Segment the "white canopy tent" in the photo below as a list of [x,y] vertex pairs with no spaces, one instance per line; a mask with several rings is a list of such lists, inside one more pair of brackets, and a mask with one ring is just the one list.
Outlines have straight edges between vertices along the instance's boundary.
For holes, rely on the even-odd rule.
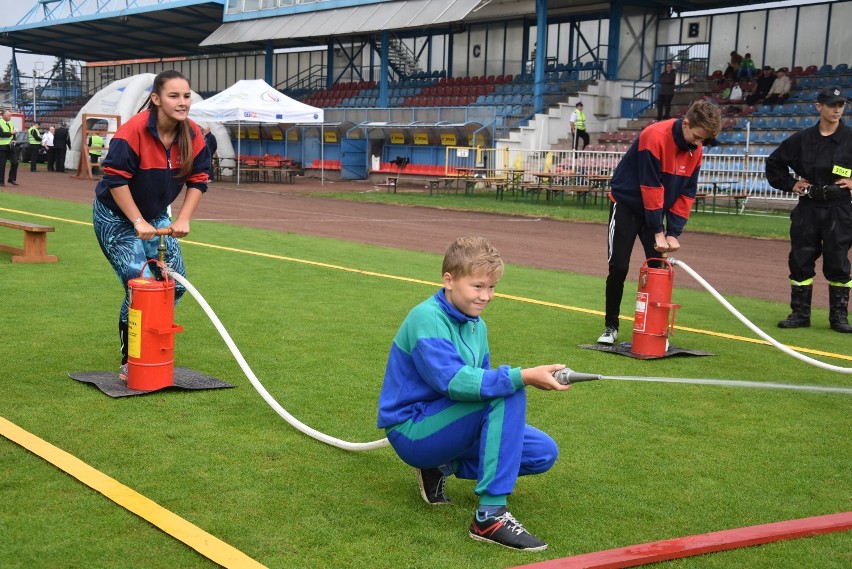
[[[320,124],[324,123],[324,113],[323,109],[313,107],[290,98],[275,89],[263,80],[241,80],[225,90],[203,101],[192,104],[189,115],[194,120],[201,123],[236,123],[238,128],[238,140],[237,156],[240,156],[241,126],[243,122],[261,123]],[[239,160],[237,160],[237,184],[240,179]]]

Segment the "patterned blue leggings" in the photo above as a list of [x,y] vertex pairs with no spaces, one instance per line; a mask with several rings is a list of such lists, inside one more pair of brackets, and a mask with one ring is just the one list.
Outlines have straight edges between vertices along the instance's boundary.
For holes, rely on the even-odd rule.
[[[135,230],[131,222],[124,217],[115,213],[95,199],[93,206],[93,222],[95,234],[102,251],[113,268],[124,288],[125,295],[120,308],[119,323],[127,325],[130,301],[128,285],[129,280],[139,277],[147,260],[158,258],[159,237],[144,241],[137,238]],[[178,240],[170,236],[165,236],[166,249],[165,254],[166,265],[182,276],[186,275],[185,268]],[[159,228],[169,226],[171,222],[166,211],[150,222],[152,226]],[[180,284],[175,282],[175,305],[179,301],[186,289]],[[145,267],[143,275],[151,277],[150,265]]]

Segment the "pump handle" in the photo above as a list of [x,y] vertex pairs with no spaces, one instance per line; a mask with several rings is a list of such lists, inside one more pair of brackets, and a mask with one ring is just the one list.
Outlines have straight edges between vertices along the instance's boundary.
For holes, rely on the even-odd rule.
[[173,230],[170,225],[169,227],[161,228],[156,228],[155,234],[159,236],[166,235],[171,235],[173,234]]

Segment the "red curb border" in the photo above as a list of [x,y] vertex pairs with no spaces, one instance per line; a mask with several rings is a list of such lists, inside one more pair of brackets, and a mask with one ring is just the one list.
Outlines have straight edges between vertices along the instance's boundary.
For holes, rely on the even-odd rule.
[[683,537],[600,551],[514,567],[513,569],[527,568],[546,569],[618,569],[743,547],[852,529],[852,512],[838,513],[720,531]]

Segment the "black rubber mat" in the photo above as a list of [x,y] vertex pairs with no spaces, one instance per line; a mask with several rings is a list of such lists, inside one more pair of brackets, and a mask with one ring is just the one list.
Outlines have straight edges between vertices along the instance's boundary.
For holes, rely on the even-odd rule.
[[622,343],[610,346],[603,344],[583,344],[579,345],[580,348],[593,350],[645,360],[652,359],[657,359],[674,356],[712,356],[716,354],[705,351],[681,348],[676,346],[670,345],[665,354],[661,356],[650,356],[634,354],[631,350],[631,342],[622,342]]
[[187,368],[175,367],[174,372],[174,385],[151,391],[141,391],[128,388],[126,382],[120,379],[117,372],[98,371],[94,372],[69,372],[69,376],[73,379],[82,382],[93,384],[104,393],[114,398],[155,393],[171,389],[200,390],[226,388],[233,388],[235,386]]

